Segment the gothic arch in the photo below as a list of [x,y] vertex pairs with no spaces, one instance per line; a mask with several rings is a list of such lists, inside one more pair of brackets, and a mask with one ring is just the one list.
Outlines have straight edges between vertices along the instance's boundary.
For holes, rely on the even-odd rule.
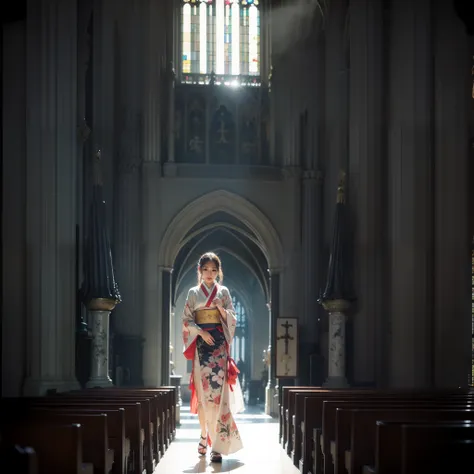
[[258,245],[267,259],[268,265],[271,270],[281,269],[283,265],[283,248],[274,226],[263,212],[245,198],[225,190],[217,190],[193,200],[187,205],[175,216],[167,227],[160,244],[159,253],[159,265],[171,269],[186,236],[199,221],[216,212],[224,212],[240,220],[256,236]]

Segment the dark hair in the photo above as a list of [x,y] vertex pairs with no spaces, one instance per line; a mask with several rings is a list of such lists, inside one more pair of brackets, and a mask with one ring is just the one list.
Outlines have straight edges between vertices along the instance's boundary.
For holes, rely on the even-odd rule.
[[211,252],[207,252],[201,256],[198,262],[197,271],[197,277],[198,285],[202,284],[201,283],[201,270],[204,265],[210,262],[215,263],[218,273],[218,278],[219,283],[222,283],[223,277],[222,264],[220,259],[215,253]]

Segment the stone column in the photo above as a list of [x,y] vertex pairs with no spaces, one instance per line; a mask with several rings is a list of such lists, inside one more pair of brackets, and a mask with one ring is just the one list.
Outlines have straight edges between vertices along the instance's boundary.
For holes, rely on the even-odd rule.
[[469,133],[467,119],[470,105],[474,101],[471,97],[472,82],[471,75],[472,60],[469,51],[469,41],[462,23],[456,16],[450,1],[439,1],[434,3],[434,26],[436,33],[434,39],[435,56],[434,73],[435,84],[434,97],[435,125],[434,156],[434,200],[436,209],[434,231],[435,241],[433,258],[436,262],[434,288],[434,384],[440,388],[465,387],[471,370],[471,294],[470,235],[469,220],[473,218],[468,209],[469,184]]
[[87,388],[102,387],[107,387],[112,385],[112,381],[109,375],[109,320],[110,312],[116,304],[112,303],[108,306],[106,299],[106,305],[100,304],[95,306],[93,300],[92,306],[89,310],[89,324],[92,332],[91,365],[91,370],[89,379],[86,385]]
[[161,274],[158,264],[158,253],[160,229],[160,212],[161,148],[162,139],[161,128],[163,98],[160,93],[165,79],[163,66],[166,57],[164,36],[166,17],[163,13],[164,5],[153,0],[149,0],[145,9],[146,27],[144,33],[145,69],[142,101],[143,115],[143,154],[144,158],[141,171],[141,197],[142,221],[141,234],[142,238],[141,267],[143,322],[142,336],[144,340],[143,357],[143,379],[145,386],[156,387],[161,384],[161,338],[162,330],[161,321],[159,317],[161,288],[160,284]]
[[175,91],[176,75],[173,63],[169,63],[169,67],[167,84],[168,92],[168,158],[168,162],[171,166],[167,166],[173,174],[174,175],[176,171],[174,166],[175,158]]
[[170,384],[170,351],[169,347],[170,343],[170,321],[171,299],[171,279],[172,269],[162,269],[162,276],[161,309],[162,326],[161,341],[162,358],[161,359],[162,363],[161,372],[161,381],[162,385],[167,386]]
[[[348,94],[349,90],[348,75],[348,54],[347,31],[348,0],[332,0],[328,13],[325,44],[325,92],[324,96],[325,104],[325,141],[324,146],[325,174],[324,178],[325,200],[329,205],[328,214],[332,218],[332,211],[334,192],[337,186],[340,169],[347,169],[348,151],[348,107],[349,103]],[[326,240],[330,241],[332,234],[332,225],[329,221],[325,227]]]
[[307,170],[303,172],[302,189],[303,196],[302,203],[303,212],[302,225],[302,277],[300,281],[303,287],[302,295],[303,299],[302,316],[300,324],[302,329],[300,339],[300,361],[299,375],[300,383],[309,383],[311,378],[310,369],[310,357],[315,355],[318,351],[319,345],[319,327],[318,320],[320,307],[317,302],[318,298],[318,290],[321,286],[320,278],[321,236],[322,199],[321,192],[321,174],[314,170]]
[[158,387],[161,383],[162,351],[161,347],[163,330],[160,314],[161,286],[161,270],[158,265],[159,220],[158,191],[155,186],[159,183],[160,177],[159,162],[147,162],[143,164],[142,184],[143,206],[143,244],[142,249],[143,313],[143,337],[144,341],[143,356],[143,380],[146,387]]
[[384,348],[387,336],[386,325],[383,321],[386,317],[386,275],[384,262],[386,253],[384,200],[385,181],[385,161],[382,99],[383,101],[383,18],[382,13],[383,3],[378,0],[352,0],[350,6],[350,68],[349,181],[349,197],[348,204],[353,211],[355,231],[354,240],[354,275],[355,289],[358,299],[354,323],[353,377],[355,382],[374,383],[376,379],[376,374],[383,375]]
[[27,353],[26,376],[24,383],[24,395],[42,395],[49,389],[66,390],[79,388],[75,376],[75,328],[76,302],[75,255],[77,214],[76,171],[79,147],[76,131],[77,78],[76,74],[77,62],[77,1],[35,0],[27,2],[27,71],[26,75],[27,87],[26,201],[27,287],[27,334],[26,341]]
[[115,352],[119,354],[122,366],[129,369],[132,385],[142,384],[142,323],[140,273],[141,268],[140,253],[141,216],[139,211],[141,207],[140,190],[140,170],[143,153],[141,146],[142,115],[141,110],[143,79],[142,61],[137,52],[143,45],[140,26],[143,13],[138,2],[128,2],[118,23],[118,47],[121,54],[120,67],[117,83],[119,101],[118,102],[117,161],[116,166],[115,205],[113,244],[117,278],[120,283],[122,298],[122,303],[113,313],[115,331],[120,341],[116,346]]
[[271,285],[271,302],[269,306],[269,342],[270,360],[268,376],[268,381],[266,389],[265,408],[265,414],[273,416],[278,413],[278,393],[276,390],[276,321],[280,310],[279,299],[280,301],[280,274],[276,271],[270,271]]
[[432,293],[433,265],[433,156],[432,111],[433,83],[432,12],[432,1],[420,0],[416,2],[397,2],[390,14],[389,68],[388,115],[389,134],[388,138],[389,180],[388,211],[390,272],[388,276],[390,294],[384,306],[390,310],[390,385],[395,388],[426,388],[432,385],[432,331],[433,297]]
[[[324,255],[328,255],[329,250],[333,236],[334,204],[334,191],[338,185],[338,181],[341,170],[348,170],[349,154],[348,150],[349,90],[349,74],[348,17],[348,0],[331,0],[325,27],[325,79],[323,100],[325,101],[324,114],[325,131],[324,136],[324,152],[322,156],[322,169],[324,169],[324,181],[322,185],[323,202],[322,223],[318,231],[322,233],[323,241],[321,245]],[[321,351],[326,356],[328,350],[327,346],[328,342],[325,332],[320,339]],[[319,268],[319,272],[327,269]],[[323,307],[318,310],[324,312]]]
[[168,20],[165,24],[166,38],[166,60],[164,64],[166,65],[166,88],[168,109],[167,126],[168,133],[167,142],[167,153],[166,175],[175,176],[177,171],[175,161],[175,141],[176,137],[175,122],[175,99],[176,71],[179,66],[176,62],[180,59],[178,54],[173,54],[180,43],[181,39],[177,37],[177,23],[180,16],[179,7],[179,2],[168,2],[167,14]]
[[142,45],[139,28],[141,17],[141,12],[136,1],[131,1],[125,8],[118,23],[118,48],[121,53],[120,67],[117,83],[119,101],[117,114],[118,120],[117,140],[115,201],[116,199],[114,226],[114,244],[117,280],[121,282],[121,290],[124,303],[117,308],[116,318],[117,328],[121,333],[137,333],[137,306],[139,299],[138,291],[139,281],[138,274],[139,268],[138,261],[140,218],[138,210],[140,206],[140,168],[143,156],[141,144],[142,113],[140,92],[143,86],[142,62],[138,60],[136,52]]
[[329,314],[329,330],[328,373],[328,377],[323,386],[330,388],[344,388],[349,386],[346,378],[346,333],[345,329],[346,323],[346,312],[349,308],[349,302],[344,300],[330,300],[323,303],[324,308]]

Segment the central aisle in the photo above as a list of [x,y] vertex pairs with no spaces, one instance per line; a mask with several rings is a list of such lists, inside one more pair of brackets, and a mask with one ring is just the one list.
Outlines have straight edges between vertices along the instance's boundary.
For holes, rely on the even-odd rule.
[[255,474],[271,472],[273,474],[299,474],[299,470],[292,464],[290,459],[285,453],[278,442],[278,421],[262,413],[245,412],[236,416],[236,420],[245,448],[239,452],[224,458],[222,464],[211,464],[209,460],[210,449],[205,458],[200,458],[197,453],[197,448],[200,432],[197,416],[189,414],[189,407],[181,407],[181,427],[177,429],[176,439],[172,443],[157,467],[154,474],[209,473]]

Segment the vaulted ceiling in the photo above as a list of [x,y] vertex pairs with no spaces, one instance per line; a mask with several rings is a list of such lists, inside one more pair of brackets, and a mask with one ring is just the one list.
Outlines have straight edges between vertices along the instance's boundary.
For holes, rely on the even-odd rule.
[[257,287],[262,291],[266,299],[269,299],[268,265],[265,257],[257,243],[258,239],[255,235],[244,223],[224,212],[217,212],[205,218],[190,230],[183,240],[183,244],[175,260],[172,285],[173,303],[181,293],[188,290],[188,288],[197,284],[197,263],[201,255],[206,252],[212,251],[218,254],[222,261],[224,273],[224,282],[244,299],[247,293]]

